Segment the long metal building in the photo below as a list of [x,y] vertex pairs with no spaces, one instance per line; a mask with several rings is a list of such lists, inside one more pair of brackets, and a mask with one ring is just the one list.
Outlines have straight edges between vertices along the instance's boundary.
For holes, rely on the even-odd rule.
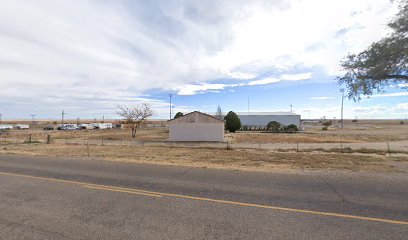
[[296,126],[300,127],[300,122],[301,116],[298,114],[290,112],[250,112],[249,114],[247,113],[237,113],[241,121],[242,126],[248,126],[265,127],[268,123],[272,121],[276,121],[286,126],[292,124],[296,125]]

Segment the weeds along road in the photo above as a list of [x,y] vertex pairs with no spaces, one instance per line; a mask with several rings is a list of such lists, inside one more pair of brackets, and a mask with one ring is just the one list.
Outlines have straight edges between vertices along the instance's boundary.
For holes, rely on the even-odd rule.
[[408,232],[408,175],[402,174],[306,172],[298,173],[277,173],[271,174],[134,164],[92,160],[0,155],[0,239],[406,239]]

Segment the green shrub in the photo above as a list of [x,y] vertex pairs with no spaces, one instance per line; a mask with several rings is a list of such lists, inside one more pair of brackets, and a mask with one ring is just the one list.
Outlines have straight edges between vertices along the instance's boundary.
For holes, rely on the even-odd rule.
[[294,133],[298,132],[298,128],[295,124],[291,124],[289,125],[284,127],[283,130],[285,133]]
[[328,127],[332,125],[333,123],[331,120],[329,121],[324,121],[322,124],[323,126]]
[[266,127],[266,130],[269,132],[277,133],[281,131],[280,130],[282,126],[279,122],[275,121],[272,121],[268,123]]
[[230,132],[234,133],[241,128],[241,122],[238,116],[232,111],[231,111],[224,117],[225,123],[225,128]]
[[400,124],[404,124],[404,121],[400,121]]
[[327,126],[323,126],[325,127],[321,127],[323,128],[321,129],[325,131],[329,129],[328,128]]
[[177,118],[183,116],[183,113],[181,112],[177,112],[175,116],[174,117],[175,120]]

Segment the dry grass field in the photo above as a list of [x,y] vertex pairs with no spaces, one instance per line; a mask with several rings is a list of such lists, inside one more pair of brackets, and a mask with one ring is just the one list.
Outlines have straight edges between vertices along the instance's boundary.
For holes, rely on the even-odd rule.
[[[164,127],[142,128],[138,131],[136,139],[130,139],[130,130],[122,129],[67,131],[45,131],[41,129],[48,123],[38,124],[34,129],[26,130],[11,130],[0,135],[0,154],[20,154],[63,157],[80,157],[103,160],[200,167],[268,172],[279,171],[318,170],[336,170],[390,172],[408,172],[408,123],[402,124],[398,121],[359,121],[355,123],[346,121],[343,130],[335,126],[326,131],[321,130],[321,125],[307,125],[304,132],[296,134],[276,134],[257,132],[240,132],[233,134],[227,134],[228,144],[224,143],[168,143],[168,129]],[[386,150],[386,143],[392,146],[391,152]],[[48,134],[53,142],[46,144]],[[344,143],[344,149],[339,147],[338,142]],[[31,143],[27,142],[31,134]]]

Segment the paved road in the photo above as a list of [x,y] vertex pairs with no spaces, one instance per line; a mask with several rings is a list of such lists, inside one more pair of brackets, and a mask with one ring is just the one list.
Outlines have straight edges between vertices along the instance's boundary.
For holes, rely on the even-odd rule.
[[267,174],[125,163],[78,159],[60,159],[6,155],[0,155],[0,239],[405,239],[408,235],[408,176],[401,174],[313,173],[283,173]]

